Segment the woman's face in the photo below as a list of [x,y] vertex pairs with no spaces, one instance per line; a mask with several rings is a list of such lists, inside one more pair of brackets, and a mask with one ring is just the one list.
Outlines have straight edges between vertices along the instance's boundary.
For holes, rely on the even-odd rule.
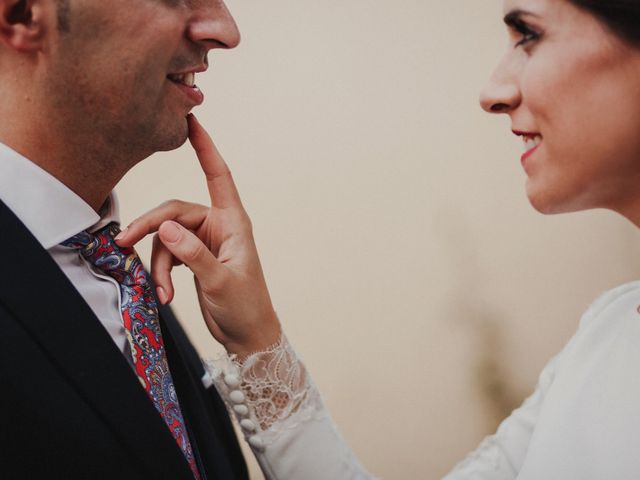
[[505,20],[509,28],[509,48],[481,95],[481,105],[488,112],[509,114],[515,135],[523,137],[526,152],[520,160],[527,175],[527,194],[533,206],[543,213],[555,213],[601,207],[615,210],[640,224],[640,46],[627,45],[593,15],[573,5],[567,0],[505,0]]

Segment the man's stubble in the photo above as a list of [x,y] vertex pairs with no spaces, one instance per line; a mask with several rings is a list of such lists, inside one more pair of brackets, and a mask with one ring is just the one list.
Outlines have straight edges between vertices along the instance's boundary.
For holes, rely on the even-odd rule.
[[[84,25],[76,29],[70,17],[69,0],[59,0],[58,10],[60,21],[62,58],[53,66],[50,77],[45,86],[46,98],[51,105],[52,123],[65,136],[64,141],[83,155],[88,169],[95,173],[123,176],[134,165],[156,152],[176,149],[186,141],[188,133],[187,120],[166,110],[166,92],[161,91],[156,79],[152,75],[158,68],[145,68],[139,63],[145,59],[133,57],[118,58],[117,62],[111,62],[109,53],[101,50],[92,50],[91,45],[100,35],[109,33],[102,30],[109,27]],[[84,32],[91,32],[89,37]]]

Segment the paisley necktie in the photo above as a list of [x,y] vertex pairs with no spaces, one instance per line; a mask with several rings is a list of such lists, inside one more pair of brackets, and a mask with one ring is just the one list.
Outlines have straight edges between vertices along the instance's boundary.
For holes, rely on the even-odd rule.
[[200,480],[200,475],[197,467],[167,360],[159,322],[157,306],[145,271],[138,256],[133,248],[119,247],[113,240],[120,230],[116,223],[112,223],[95,233],[82,232],[61,243],[64,246],[78,249],[83,257],[100,271],[116,280],[120,288],[121,310],[125,331],[129,344],[135,372],[140,382],[168,427],[187,460],[196,479]]

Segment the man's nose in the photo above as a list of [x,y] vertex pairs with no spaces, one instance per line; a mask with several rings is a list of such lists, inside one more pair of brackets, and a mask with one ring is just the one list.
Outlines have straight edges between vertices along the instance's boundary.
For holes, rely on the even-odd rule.
[[203,46],[208,49],[217,48],[225,48],[229,49],[234,48],[239,44],[241,38],[240,33],[234,19],[225,4],[223,0],[200,0],[195,3],[193,16],[189,24],[187,35],[193,42]]
[[521,94],[518,82],[518,75],[513,61],[507,55],[495,69],[488,83],[481,92],[480,97],[480,103],[483,109],[489,113],[509,113],[520,105],[521,101]]

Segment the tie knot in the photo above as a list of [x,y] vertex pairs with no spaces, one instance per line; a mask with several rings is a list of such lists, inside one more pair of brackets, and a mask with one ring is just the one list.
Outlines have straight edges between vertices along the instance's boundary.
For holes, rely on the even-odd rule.
[[82,256],[99,270],[112,277],[119,283],[126,286],[143,285],[147,283],[147,278],[140,260],[133,248],[129,247],[119,247],[113,238],[121,231],[116,223],[111,223],[94,233],[83,231],[62,242],[61,245],[72,248],[78,249]]
[[87,231],[83,231],[62,242],[61,245],[72,248],[89,251],[98,248],[103,241],[108,238],[113,239],[118,234],[120,230],[117,224],[112,222],[106,226],[99,230],[93,233]]

